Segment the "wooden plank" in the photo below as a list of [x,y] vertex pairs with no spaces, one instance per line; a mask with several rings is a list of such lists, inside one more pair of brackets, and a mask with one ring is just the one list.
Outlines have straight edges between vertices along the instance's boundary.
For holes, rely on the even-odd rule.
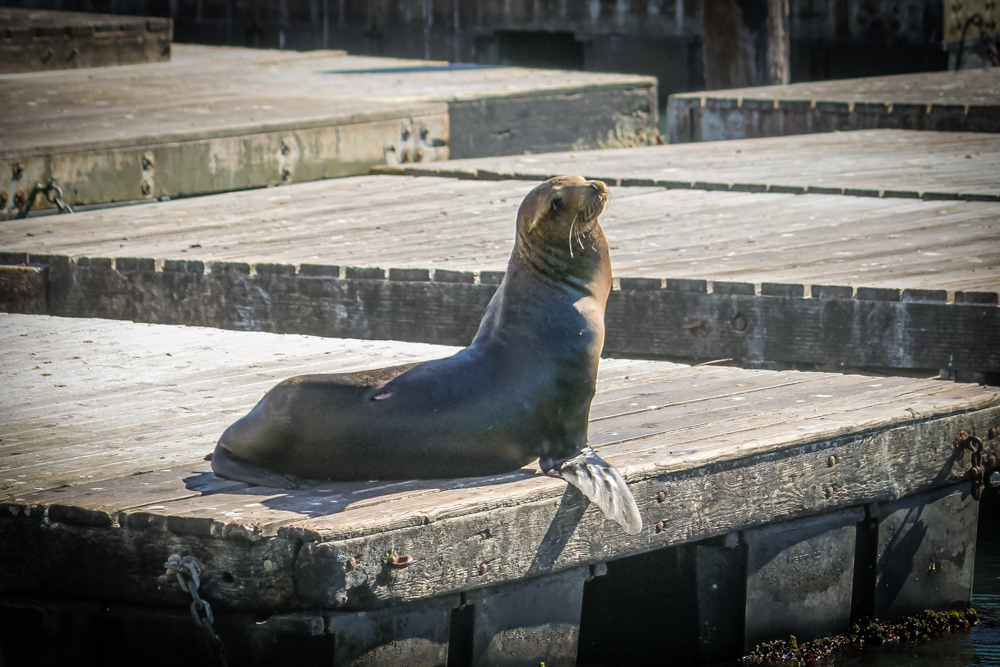
[[170,61],[174,22],[167,18],[154,18],[0,7],[0,73],[30,72],[112,66]]
[[756,87],[748,87],[671,95],[667,107],[668,138],[671,143],[795,135],[821,132],[882,129],[960,132],[999,132],[1000,125],[1000,71],[988,67],[971,70],[921,73]]
[[[648,143],[655,134],[657,119],[655,79],[630,75],[556,72],[515,68],[478,68],[434,62],[351,56],[336,51],[284,52],[180,45],[172,62],[104,69],[83,75],[71,72],[0,76],[0,185],[1,215],[16,216],[34,185],[56,178],[69,205],[148,200],[277,185],[364,173],[373,165],[447,159],[451,152],[460,157]],[[36,201],[37,208],[52,207],[48,201]],[[575,123],[553,122],[571,115]]]
[[[789,364],[807,368],[897,368],[980,381],[1000,371],[1000,349],[987,343],[999,337],[1000,204],[984,202],[676,190],[651,187],[615,187],[602,223],[610,243],[616,282],[608,306],[606,352],[617,355],[709,360],[736,359],[748,365]],[[0,230],[0,263],[48,266],[45,313],[229,328],[467,345],[506,267],[517,206],[533,184],[521,181],[491,182],[429,177],[367,176],[189,200],[7,223]],[[38,313],[37,300],[11,298],[7,310]]]
[[[655,361],[603,360],[592,418],[591,441],[628,479],[646,522],[643,534],[629,539],[562,482],[542,475],[536,465],[494,478],[318,484],[300,492],[258,488],[216,480],[201,458],[233,416],[247,409],[276,378],[308,370],[347,370],[448,354],[448,348],[35,316],[0,316],[0,374],[15,400],[4,408],[0,438],[3,499],[0,506],[0,584],[13,594],[48,594],[57,580],[62,595],[102,595],[102,599],[160,604],[181,604],[178,592],[159,588],[154,580],[166,554],[193,553],[206,567],[201,590],[219,610],[285,609],[306,603],[334,607],[371,608],[508,582],[761,525],[900,498],[962,481],[969,463],[954,453],[953,440],[959,430],[985,432],[1000,421],[1000,393],[994,388],[926,380],[686,366]],[[388,551],[414,556],[414,563],[385,582],[383,556]],[[124,561],[132,564],[96,580],[83,574],[99,564]],[[37,375],[47,365],[68,394],[50,403],[49,379]],[[101,457],[117,455],[125,437],[145,437],[111,467]],[[53,422],[24,429],[47,411]],[[268,373],[267,379],[250,379],[247,366]],[[338,553],[355,559],[350,570]],[[151,423],[156,411],[172,415]],[[200,420],[192,440],[191,420]],[[51,577],[56,570],[77,575]],[[295,581],[313,582],[304,590]]]
[[565,173],[576,173],[617,185],[653,185],[670,188],[755,192],[787,192],[793,194],[836,194],[869,197],[1000,201],[1000,188],[992,175],[1000,165],[1000,136],[995,134],[948,132],[915,132],[899,130],[872,130],[715,142],[694,146],[678,145],[619,149],[597,152],[572,152],[450,162],[446,164],[379,167],[377,172],[413,175],[444,175],[485,180],[521,179],[538,180]]

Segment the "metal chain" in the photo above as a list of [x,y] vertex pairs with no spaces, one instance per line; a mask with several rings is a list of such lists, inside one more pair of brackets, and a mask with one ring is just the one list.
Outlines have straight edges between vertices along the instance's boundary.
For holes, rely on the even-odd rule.
[[160,583],[175,583],[184,591],[190,594],[192,598],[190,609],[194,622],[205,634],[209,650],[216,662],[223,667],[227,667],[227,661],[223,644],[213,627],[214,617],[210,604],[199,596],[201,566],[195,558],[191,556],[182,557],[178,554],[172,554],[164,565],[167,573],[159,577]]
[[971,452],[971,466],[967,473],[971,486],[971,496],[976,501],[980,501],[987,479],[987,473],[995,470],[998,466],[998,459],[996,455],[991,453],[984,456],[983,452],[984,446],[982,439],[963,430],[956,439],[955,446],[959,451],[967,450]]
[[47,200],[51,203],[56,205],[61,213],[73,213],[73,209],[63,201],[63,192],[55,178],[50,178],[46,184],[36,183],[27,198],[21,211],[17,216],[20,220],[26,218],[29,212],[34,204],[36,196],[40,193],[44,194]]
[[980,40],[986,52],[988,58],[993,66],[1000,66],[1000,54],[995,44],[994,37],[986,27],[982,15],[977,13],[970,16],[964,24],[960,38],[956,60],[956,71],[961,69],[961,65],[964,53],[966,35],[968,30],[971,25],[978,26],[980,33]]

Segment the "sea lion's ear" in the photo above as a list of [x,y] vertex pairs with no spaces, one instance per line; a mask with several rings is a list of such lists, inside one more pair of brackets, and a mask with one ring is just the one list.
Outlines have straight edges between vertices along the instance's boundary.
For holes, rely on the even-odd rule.
[[547,470],[543,463],[543,469],[548,475],[561,478],[578,489],[601,509],[607,518],[618,523],[628,535],[637,535],[642,530],[642,520],[634,498],[621,474],[615,467],[604,460],[590,447],[585,447],[579,454]]

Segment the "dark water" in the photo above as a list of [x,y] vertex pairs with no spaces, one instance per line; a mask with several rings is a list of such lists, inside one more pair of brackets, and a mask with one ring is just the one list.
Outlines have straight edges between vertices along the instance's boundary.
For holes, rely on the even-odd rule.
[[843,652],[818,663],[824,667],[950,667],[989,666],[1000,667],[1000,494],[993,490],[983,500],[980,510],[972,604],[980,615],[980,625],[965,633],[943,634],[921,642],[906,642]]

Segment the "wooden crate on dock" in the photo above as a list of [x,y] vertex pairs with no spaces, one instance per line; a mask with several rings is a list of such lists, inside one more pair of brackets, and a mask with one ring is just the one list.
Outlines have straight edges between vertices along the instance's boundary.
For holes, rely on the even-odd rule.
[[[642,76],[454,65],[448,63],[351,56],[335,51],[293,52],[177,45],[172,62],[95,70],[0,77],[0,215],[11,217],[22,214],[35,186],[55,178],[69,206],[199,195],[366,173],[374,165],[581,148],[649,144],[657,138],[656,79]],[[55,207],[44,195],[34,196],[32,210]]]
[[13,73],[114,66],[170,61],[173,27],[171,19],[55,11],[1,7],[0,12],[0,73]]
[[670,143],[726,140],[880,128],[912,130],[961,132],[1000,132],[1000,68],[978,68],[959,71],[926,72],[911,74],[676,94],[670,96],[667,108],[667,124]]
[[[21,620],[0,627],[6,657],[45,627],[80,657],[101,649],[105,660],[139,650],[156,660],[206,662],[199,628],[191,620],[190,595],[158,580],[171,554],[194,557],[202,567],[200,594],[215,610],[215,626],[234,664],[273,664],[282,655],[312,651],[317,664],[444,664],[451,646],[475,664],[493,664],[495,656],[570,665],[608,627],[590,622],[595,609],[645,629],[652,620],[621,592],[634,589],[656,596],[656,612],[729,622],[681,635],[667,623],[643,639],[653,649],[732,657],[752,641],[792,631],[802,639],[846,629],[853,601],[869,599],[887,617],[969,599],[977,509],[966,480],[970,461],[954,447],[960,431],[981,434],[989,451],[998,445],[985,435],[1000,424],[1000,396],[995,388],[910,378],[750,370],[632,360],[602,360],[591,418],[590,443],[625,474],[643,516],[644,530],[630,538],[564,482],[542,475],[534,464],[506,475],[471,479],[319,484],[307,491],[256,488],[216,478],[205,460],[223,429],[252,406],[270,386],[289,375],[370,368],[449,355],[455,348],[27,315],[0,316],[1,370],[6,393],[0,429],[0,610]],[[870,532],[879,546],[857,564],[893,563],[893,599],[852,577],[857,531]],[[626,635],[600,637],[600,646],[629,650]],[[767,575],[769,567],[798,573],[782,581]],[[408,568],[391,568],[390,556],[409,556]],[[933,591],[924,586],[928,562],[935,564]],[[922,508],[919,526],[905,518],[913,507]],[[909,536],[925,542],[917,560]],[[898,569],[906,556],[913,560],[911,573]]]

